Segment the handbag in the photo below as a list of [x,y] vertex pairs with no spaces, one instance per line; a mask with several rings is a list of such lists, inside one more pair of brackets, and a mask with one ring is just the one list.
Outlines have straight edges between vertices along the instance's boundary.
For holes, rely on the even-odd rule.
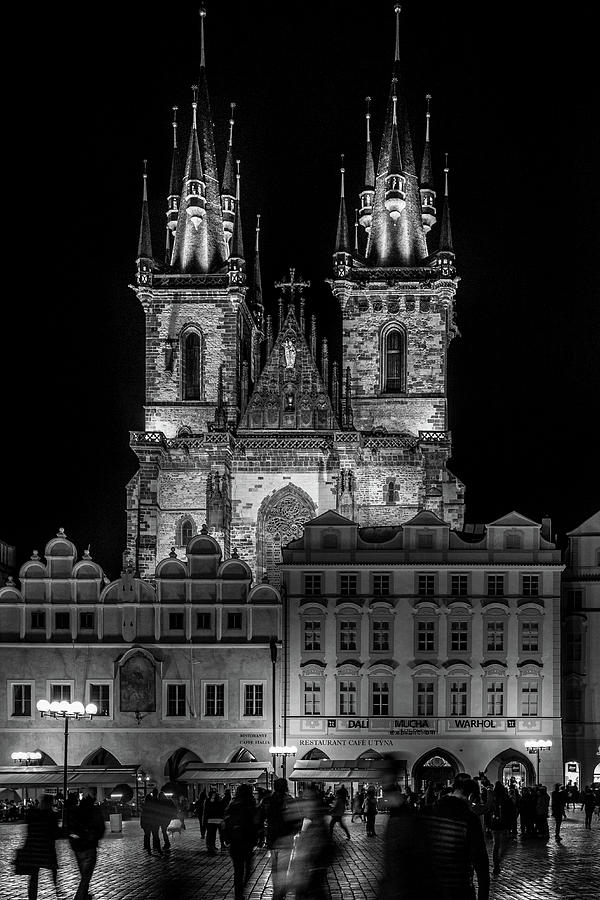
[[20,847],[15,851],[14,869],[16,875],[28,875],[35,874],[39,868],[33,865],[30,860],[29,854],[26,847]]

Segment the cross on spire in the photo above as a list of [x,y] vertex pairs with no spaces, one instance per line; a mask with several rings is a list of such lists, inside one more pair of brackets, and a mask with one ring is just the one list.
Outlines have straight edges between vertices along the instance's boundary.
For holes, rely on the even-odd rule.
[[285,294],[285,293],[289,294],[290,299],[293,299],[296,293],[301,294],[304,288],[310,288],[310,281],[296,280],[296,270],[292,267],[289,271],[289,281],[275,282],[275,287],[279,289]]

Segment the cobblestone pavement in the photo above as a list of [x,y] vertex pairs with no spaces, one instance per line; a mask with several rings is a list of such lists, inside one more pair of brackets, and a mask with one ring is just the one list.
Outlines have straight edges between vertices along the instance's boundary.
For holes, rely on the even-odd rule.
[[[107,834],[101,845],[98,864],[90,887],[95,900],[233,900],[232,868],[228,853],[208,857],[201,841],[197,821],[191,819],[183,836],[174,835],[170,854],[148,857],[143,851],[139,821],[124,822],[122,835]],[[594,900],[600,896],[600,822],[595,818],[592,832],[584,829],[582,812],[571,812],[562,827],[563,842],[558,846],[552,838],[548,843],[512,841],[500,875],[493,883],[491,897],[495,900],[581,900]],[[379,880],[382,876],[382,843],[380,837],[368,840],[361,824],[350,825],[352,841],[341,840],[337,829],[338,857],[329,875],[331,900],[377,900]],[[0,829],[0,900],[24,900],[27,896],[27,877],[12,875],[13,850],[25,840],[25,826],[1,824]],[[247,900],[272,900],[268,851],[260,850],[255,852],[253,873],[245,891]],[[57,843],[59,858],[59,897],[63,900],[73,900],[78,880],[75,861],[66,842]],[[39,900],[54,900],[55,895],[48,872],[41,872]],[[385,817],[379,816],[377,826],[377,835],[384,835]]]

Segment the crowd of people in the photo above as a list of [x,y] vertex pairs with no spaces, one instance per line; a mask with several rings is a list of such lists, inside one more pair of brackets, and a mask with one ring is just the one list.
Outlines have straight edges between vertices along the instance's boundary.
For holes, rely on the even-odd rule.
[[[476,778],[461,772],[450,787],[430,782],[418,793],[398,785],[392,765],[379,798],[374,785],[364,785],[351,796],[344,784],[326,792],[314,786],[304,788],[296,799],[290,795],[286,779],[275,779],[272,790],[240,783],[233,797],[230,791],[204,790],[190,807],[185,797],[168,795],[155,789],[145,797],[140,812],[144,851],[150,856],[170,851],[172,832],[185,830],[188,815],[196,816],[208,856],[228,851],[233,865],[235,900],[243,900],[256,847],[269,851],[274,900],[283,900],[292,889],[297,900],[323,900],[328,897],[327,874],[340,843],[334,839],[337,825],[348,841],[352,836],[343,818],[348,815],[364,824],[367,838],[376,837],[375,822],[382,805],[388,813],[383,833],[384,876],[381,885],[381,900],[421,900],[422,896],[462,900],[487,900],[490,888],[490,854],[493,878],[499,875],[507,849],[519,833],[523,841],[550,839],[549,818],[554,819],[554,839],[561,843],[561,825],[578,803],[585,812],[585,829],[591,829],[595,810],[600,819],[600,785],[589,786],[581,793],[557,783],[550,794],[544,784],[520,789],[514,782],[506,786],[499,781],[493,784],[481,773]],[[88,900],[90,884],[97,859],[97,846],[105,831],[105,814],[93,797],[73,795],[68,798],[61,828],[54,797],[46,795],[26,806],[27,837],[15,860],[15,873],[29,875],[28,899],[37,900],[39,869],[49,869],[56,886],[58,867],[55,842],[59,837],[68,838],[81,877],[74,900]]]

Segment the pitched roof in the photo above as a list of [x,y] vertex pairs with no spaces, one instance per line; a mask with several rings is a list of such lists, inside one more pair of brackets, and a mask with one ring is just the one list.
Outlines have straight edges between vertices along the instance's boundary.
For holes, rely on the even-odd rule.
[[305,528],[316,526],[354,526],[356,523],[346,517],[339,514],[333,510],[328,510],[317,517],[312,519],[304,525]]
[[490,523],[487,523],[488,527],[495,526],[501,526],[505,527],[516,526],[539,526],[540,523],[534,521],[513,510],[513,511]]
[[439,526],[450,527],[449,524],[444,521],[434,513],[428,510],[421,510],[411,519],[403,524],[403,527],[410,526]]
[[600,534],[600,511],[595,513],[574,529],[567,533],[568,536],[577,535],[583,535]]

